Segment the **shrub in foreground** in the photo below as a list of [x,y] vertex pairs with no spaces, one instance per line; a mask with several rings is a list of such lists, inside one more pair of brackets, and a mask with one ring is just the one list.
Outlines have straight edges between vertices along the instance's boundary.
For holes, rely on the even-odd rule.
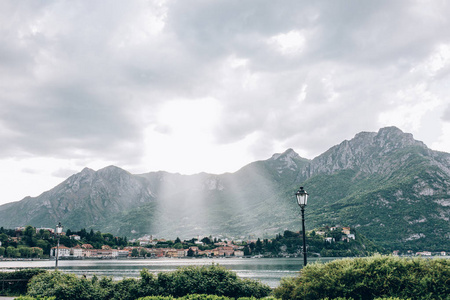
[[33,276],[46,272],[45,270],[41,269],[29,269],[25,270],[21,270],[13,272],[0,272],[0,280],[4,283],[0,287],[0,294],[7,295],[16,295],[25,294],[27,291],[27,285],[29,281]]
[[450,260],[444,259],[404,258],[377,255],[372,257],[336,260],[323,264],[317,263],[308,265],[303,269],[298,277],[283,279],[279,287],[275,289],[274,293],[276,297],[284,299],[316,299],[344,297],[356,299],[374,299],[380,297],[397,297],[403,299],[450,299]]
[[39,297],[39,296],[36,298],[29,296],[20,296],[14,299],[15,300],[56,300],[56,298],[54,297]]
[[230,271],[223,267],[216,265],[202,267],[192,266],[186,267],[173,272],[158,274],[158,285],[160,289],[159,295],[169,295],[179,297],[191,294],[204,294],[234,297],[252,297],[261,298],[267,296],[271,293],[271,288],[257,281],[242,279],[237,276],[234,272]]
[[179,269],[173,272],[161,273],[156,276],[146,270],[142,270],[140,279],[129,278],[114,282],[109,276],[99,279],[95,276],[91,279],[79,278],[72,274],[67,274],[56,271],[38,275],[31,280],[28,287],[28,295],[34,297],[41,296],[50,297],[54,296],[59,300],[134,300],[140,297],[151,296],[163,296],[180,297],[192,294],[205,294],[231,297],[235,298],[242,297],[250,297],[261,298],[267,296],[271,293],[271,288],[255,280],[244,280],[238,277],[235,273],[217,265],[196,267],[192,266]]
[[73,274],[68,274],[57,271],[52,272],[47,272],[36,276],[31,279],[28,286],[28,296],[37,297],[55,297],[59,300],[85,300],[103,299],[103,290],[98,288],[98,284],[93,284],[92,281],[85,278],[79,278]]
[[[192,295],[187,295],[179,298],[175,298],[171,296],[149,296],[137,299],[140,300],[234,300],[236,299],[223,296],[199,294],[190,294]],[[46,297],[39,297],[35,298],[30,296],[22,296],[14,299],[17,300],[56,300],[55,297],[48,298]],[[235,300],[256,300],[258,298],[250,297],[242,297]],[[267,297],[263,300],[278,300],[272,297]],[[332,299],[335,300],[348,300],[346,299]],[[391,299],[394,300],[402,300],[400,299]],[[382,299],[385,300],[390,300],[388,299]]]
[[[235,298],[229,298],[231,297],[213,295],[199,294],[189,294],[191,295],[182,296],[184,297],[175,298],[171,296],[150,296],[142,298],[137,299],[139,300],[235,300]],[[236,299],[237,300],[255,300],[258,298],[250,297],[241,297]],[[272,297],[267,297],[263,299],[266,300],[278,300]]]

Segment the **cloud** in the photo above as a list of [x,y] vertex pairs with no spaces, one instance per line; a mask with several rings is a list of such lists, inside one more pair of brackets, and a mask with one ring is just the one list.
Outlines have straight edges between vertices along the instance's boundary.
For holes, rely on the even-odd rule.
[[[398,125],[406,132],[420,129],[427,114],[442,111],[448,94],[450,34],[448,30],[450,5],[444,2],[424,3],[420,1],[339,1],[327,2],[293,1],[190,1],[84,2],[51,1],[41,2],[2,2],[0,13],[0,123],[1,157],[52,157],[62,159],[79,159],[78,164],[99,160],[135,167],[151,160],[148,156],[159,143],[149,141],[151,137],[172,146],[181,129],[191,128],[183,136],[207,136],[212,148],[244,145],[250,156],[260,159],[290,147],[310,158],[362,130],[375,131],[384,126]],[[180,107],[196,107],[195,111],[186,109],[190,116],[170,116],[169,103],[178,103]],[[215,111],[213,120],[201,112],[198,103],[202,103],[206,111]],[[198,125],[180,127],[181,121]],[[449,120],[448,110],[442,116],[443,120]]]
[[61,168],[55,171],[51,174],[52,176],[61,178],[65,179],[69,177],[74,174],[78,173],[79,171],[80,170],[66,169]]
[[442,116],[442,120],[447,121],[445,122],[450,122],[450,104],[448,104]]

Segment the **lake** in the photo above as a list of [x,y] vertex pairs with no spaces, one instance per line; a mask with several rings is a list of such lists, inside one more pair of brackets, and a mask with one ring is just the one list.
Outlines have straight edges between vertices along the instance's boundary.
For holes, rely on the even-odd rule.
[[[273,288],[279,285],[281,278],[291,276],[296,276],[303,265],[303,258],[209,258],[175,259],[162,258],[160,259],[138,259],[116,260],[60,260],[57,268],[61,271],[78,275],[78,276],[85,275],[89,277],[95,275],[100,276],[109,276],[117,279],[121,279],[125,277],[139,277],[140,270],[144,268],[155,274],[161,272],[173,271],[180,267],[192,265],[199,266],[205,265],[218,264],[226,268],[235,272],[239,277],[259,280]],[[39,260],[35,261],[0,261],[0,272],[2,268],[38,268],[53,269],[55,265],[55,260]],[[317,260],[325,262],[336,258],[309,258],[308,263],[317,261]]]

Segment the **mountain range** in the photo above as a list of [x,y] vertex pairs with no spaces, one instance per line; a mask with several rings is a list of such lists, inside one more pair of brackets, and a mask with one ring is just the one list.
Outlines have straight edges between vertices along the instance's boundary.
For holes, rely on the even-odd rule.
[[66,229],[78,230],[82,228],[98,230],[122,236],[135,237],[146,235],[170,238],[189,238],[207,235],[239,238],[256,237],[272,237],[286,230],[299,231],[301,226],[300,211],[295,199],[295,192],[302,185],[309,194],[309,200],[305,212],[307,230],[324,226],[340,225],[353,227],[368,238],[388,249],[410,250],[450,250],[450,154],[432,150],[409,134],[395,127],[385,127],[376,132],[360,132],[352,140],[346,140],[311,160],[300,157],[294,150],[289,149],[266,160],[250,163],[234,173],[182,175],[162,171],[142,174],[132,174],[118,167],[110,166],[96,171],[86,168],[49,190],[36,197],[26,197],[21,201],[0,205],[0,226],[7,228],[28,225],[39,227],[53,227],[60,221]]

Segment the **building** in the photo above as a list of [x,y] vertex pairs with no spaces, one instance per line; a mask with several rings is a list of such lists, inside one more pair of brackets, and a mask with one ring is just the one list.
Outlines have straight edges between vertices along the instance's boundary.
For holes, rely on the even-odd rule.
[[71,235],[68,237],[75,240],[79,240],[77,241],[81,240],[81,237],[78,235],[77,235],[73,234],[75,235]]
[[228,257],[234,255],[234,251],[233,247],[222,246],[224,247],[218,247],[218,255],[216,256],[224,256]]
[[[60,245],[58,249],[58,257],[70,257],[71,253],[71,248],[65,247],[64,245]],[[57,251],[57,247],[53,247],[52,249],[51,247],[51,256],[56,257]]]
[[126,258],[130,255],[129,254],[128,250],[121,250],[113,249],[112,252],[113,257],[120,258]]
[[71,255],[74,257],[83,257],[83,249],[78,245],[72,248],[71,249]]
[[350,234],[350,227],[343,227],[342,230],[343,233],[347,235]]

